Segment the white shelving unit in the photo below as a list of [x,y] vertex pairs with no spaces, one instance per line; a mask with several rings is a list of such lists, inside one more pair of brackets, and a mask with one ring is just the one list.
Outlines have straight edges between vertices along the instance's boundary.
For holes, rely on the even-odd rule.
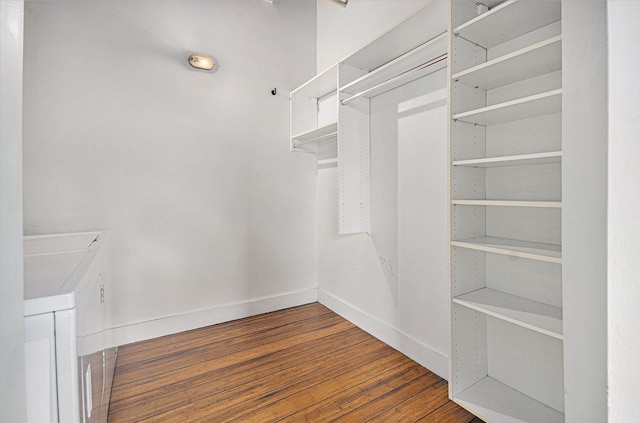
[[354,210],[358,209],[360,214],[340,215],[340,233],[369,232],[371,227],[370,214],[370,99],[383,93],[423,77],[447,66],[447,24],[448,6],[446,1],[433,0],[426,3],[387,31],[338,63],[338,103],[339,161],[338,166],[339,178],[343,180],[353,180],[358,179],[358,183],[346,184],[341,185],[339,203]]
[[336,96],[337,88],[337,66],[334,65],[290,93],[290,116],[291,130],[290,147],[291,151],[317,152],[317,143],[327,140],[337,141],[337,105],[331,98]]
[[318,168],[337,166],[339,190],[339,233],[344,234],[369,232],[371,227],[370,206],[370,135],[369,130],[370,98],[409,83],[447,66],[448,28],[447,24],[448,4],[443,0],[430,0],[379,36],[332,67],[291,92],[290,98],[291,120],[291,133],[290,146],[292,151],[316,153],[318,157]]
[[451,313],[452,325],[450,357],[451,365],[450,395],[452,399],[484,420],[494,422],[564,422],[561,213],[562,205],[561,166],[562,60],[561,1],[540,2],[517,0],[483,2],[491,9],[479,15],[474,0],[451,0],[450,87],[450,163]]
[[[402,85],[423,77],[446,66],[447,32],[441,34],[397,58],[372,70],[364,75],[340,88],[341,92],[353,94],[341,100],[343,105],[362,96],[369,98],[378,95]],[[376,62],[373,66],[379,65]]]

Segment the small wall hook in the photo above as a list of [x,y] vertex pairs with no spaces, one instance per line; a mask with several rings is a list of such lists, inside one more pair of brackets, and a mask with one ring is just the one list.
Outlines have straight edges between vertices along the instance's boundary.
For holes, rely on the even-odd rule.
[[277,89],[275,88],[271,90],[271,93],[274,97],[277,93]]

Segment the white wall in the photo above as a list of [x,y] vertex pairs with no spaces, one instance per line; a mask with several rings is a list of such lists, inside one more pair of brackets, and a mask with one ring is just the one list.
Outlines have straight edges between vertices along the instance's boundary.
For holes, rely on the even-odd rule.
[[640,51],[637,47],[637,41],[640,37],[640,2],[609,1],[607,6],[608,52],[609,139],[608,152],[609,167],[608,196],[608,367],[609,422],[635,421],[640,413],[640,363],[637,358],[640,347],[640,333],[637,326],[640,321],[640,285],[637,280],[640,273],[640,222],[638,218],[640,207],[640,171],[638,165],[640,154],[640,144],[637,137],[640,132],[640,100],[636,94],[640,92]]
[[0,420],[19,423],[26,421],[24,357],[23,308],[23,257],[22,234],[22,69],[23,47],[23,2],[15,0],[0,0],[0,7],[0,195],[0,340],[2,344],[0,352]]
[[[408,355],[443,377],[448,377],[449,308],[447,202],[446,70],[443,70],[429,77],[372,99],[371,106],[372,160],[376,160],[376,143],[383,142],[395,144],[397,162],[388,161],[388,166],[397,167],[397,219],[389,219],[386,235],[396,233],[398,257],[397,282],[386,278],[372,238],[366,234],[344,236],[338,234],[337,173],[335,168],[318,170],[318,268],[319,300],[379,338]],[[318,67],[322,70],[374,38],[425,2],[419,1],[381,1],[351,0],[345,9],[330,2],[318,2]],[[373,186],[372,197],[379,190]]]
[[[213,1],[183,0],[82,1],[27,2],[25,38],[25,94],[24,169],[25,233],[34,234],[106,229],[113,230],[115,326],[122,327],[120,343],[315,300],[316,293],[315,170],[312,158],[289,154],[288,145],[288,92],[315,74],[315,1],[267,2],[263,0]],[[212,55],[219,65],[213,73],[190,70],[186,59],[192,51]],[[281,95],[270,95],[275,86]]]

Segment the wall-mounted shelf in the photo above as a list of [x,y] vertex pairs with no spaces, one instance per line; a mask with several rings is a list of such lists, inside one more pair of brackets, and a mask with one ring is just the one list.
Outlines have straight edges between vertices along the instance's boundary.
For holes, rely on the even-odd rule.
[[454,114],[453,119],[484,126],[493,125],[517,120],[560,112],[562,109],[562,89],[554,90],[534,95],[465,112]]
[[367,44],[336,64],[291,92],[290,97],[291,125],[290,151],[313,153],[317,155],[317,165],[324,168],[337,166],[338,174],[339,234],[348,234],[369,232],[371,228],[370,206],[370,98],[420,78],[447,66],[448,28],[446,20],[448,13],[448,3],[443,0],[428,0],[414,12]]
[[450,204],[455,205],[485,206],[508,207],[519,207],[542,208],[561,208],[562,206],[561,201],[525,201],[503,200],[452,200]]
[[562,312],[560,308],[488,288],[484,288],[453,298],[453,302],[494,317],[543,334],[562,340]]
[[561,247],[559,245],[539,243],[510,239],[491,237],[480,237],[468,239],[451,241],[452,246],[505,255],[560,264],[562,263]]
[[379,67],[340,88],[339,90],[353,95],[341,101],[344,104],[360,96],[372,97],[432,73],[446,66],[447,33],[442,33],[433,39],[426,42],[418,47]]
[[562,65],[562,36],[559,35],[481,64],[454,74],[452,80],[485,90],[489,90],[523,80],[560,70]]
[[332,122],[323,126],[292,136],[292,147],[297,148],[303,145],[324,140],[331,138],[335,138],[337,135],[337,122]]
[[562,151],[554,151],[552,152],[548,152],[528,154],[494,157],[477,159],[459,160],[454,160],[452,163],[453,166],[462,166],[482,168],[500,167],[513,166],[530,165],[547,164],[560,163],[562,158]]
[[453,34],[478,44],[486,49],[494,47],[507,41],[559,20],[560,14],[560,1],[541,1],[509,0],[496,6],[489,11],[453,29]]
[[290,151],[308,152],[316,152],[317,148],[313,144],[326,139],[337,137],[337,102],[322,100],[337,94],[337,65],[334,65],[297,88],[290,93]]
[[446,52],[440,55],[419,66],[404,73],[399,74],[378,84],[359,92],[341,100],[342,105],[349,103],[358,98],[362,97],[371,98],[421,78],[446,67],[447,65],[446,61],[447,57]]
[[340,233],[345,234],[371,231],[370,162],[370,122],[371,98],[425,76],[447,66],[447,25],[448,3],[441,0],[431,0],[381,35],[338,63],[338,122],[339,134],[338,151],[339,205],[352,211],[349,215],[341,213],[339,220]]
[[496,380],[490,376],[486,376],[457,395],[456,402],[473,411],[486,421],[497,422],[505,421],[516,422],[531,422],[564,423],[564,414],[553,409]]
[[[376,38],[341,61],[348,66],[361,69],[368,73],[401,57],[411,51],[434,39],[447,31],[446,17],[448,13],[448,6],[446,1],[430,0],[404,19]],[[444,51],[446,52],[446,42]]]
[[321,98],[337,90],[336,73],[336,65],[334,65],[317,75],[294,90],[289,94],[292,96],[303,96],[313,98]]

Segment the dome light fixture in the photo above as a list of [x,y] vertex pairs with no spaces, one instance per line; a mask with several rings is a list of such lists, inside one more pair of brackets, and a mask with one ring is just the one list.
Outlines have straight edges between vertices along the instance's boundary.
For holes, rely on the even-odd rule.
[[191,54],[188,59],[189,65],[196,69],[204,70],[208,71],[213,69],[215,65],[214,60],[210,57],[205,55],[197,54]]

